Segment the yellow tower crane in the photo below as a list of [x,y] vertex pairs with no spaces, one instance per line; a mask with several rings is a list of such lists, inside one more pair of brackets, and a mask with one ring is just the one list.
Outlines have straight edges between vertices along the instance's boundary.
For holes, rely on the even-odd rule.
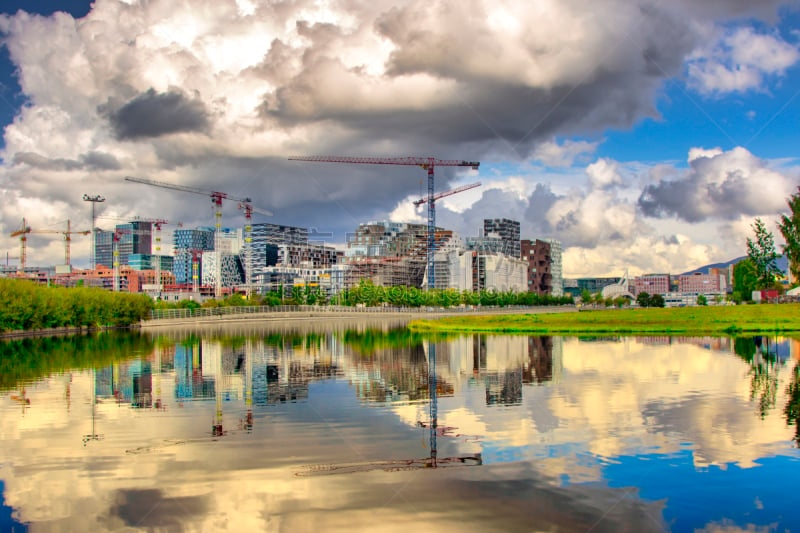
[[20,229],[10,234],[11,237],[20,237],[21,246],[20,263],[19,265],[21,274],[25,271],[27,251],[27,234],[59,234],[64,235],[65,251],[65,265],[70,265],[70,249],[71,237],[73,234],[84,235],[88,235],[92,232],[89,230],[71,230],[70,220],[66,221],[66,231],[45,229],[41,230],[33,230],[26,222],[23,217]]

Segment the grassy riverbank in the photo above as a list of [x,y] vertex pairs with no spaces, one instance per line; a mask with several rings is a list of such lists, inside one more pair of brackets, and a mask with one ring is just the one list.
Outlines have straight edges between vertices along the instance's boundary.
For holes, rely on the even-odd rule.
[[467,316],[449,317],[436,320],[414,320],[408,326],[413,331],[446,331],[550,334],[662,334],[689,335],[755,333],[800,333],[800,304],[754,305],[698,307],[659,309],[654,308],[642,309],[599,310],[554,314],[529,314],[494,316]]

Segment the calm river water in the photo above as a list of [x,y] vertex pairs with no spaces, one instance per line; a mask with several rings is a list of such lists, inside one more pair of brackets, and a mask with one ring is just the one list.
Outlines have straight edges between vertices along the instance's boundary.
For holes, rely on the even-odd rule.
[[428,338],[383,323],[306,327],[302,329],[116,334],[0,343],[0,531],[232,530],[239,531],[621,531],[800,531],[796,492],[800,473],[797,420],[800,415],[800,342],[779,338],[578,338],[474,335]]

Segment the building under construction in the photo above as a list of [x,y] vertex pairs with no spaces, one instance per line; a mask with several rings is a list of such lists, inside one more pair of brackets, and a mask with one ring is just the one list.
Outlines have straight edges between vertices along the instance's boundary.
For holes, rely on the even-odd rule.
[[[361,224],[353,235],[349,236],[345,256],[345,260],[348,267],[346,282],[347,287],[357,286],[362,279],[371,280],[375,285],[390,286],[422,287],[425,278],[427,259],[427,227],[423,224],[411,224],[383,221]],[[442,249],[454,238],[454,232],[437,228],[435,234],[435,246],[437,250]]]

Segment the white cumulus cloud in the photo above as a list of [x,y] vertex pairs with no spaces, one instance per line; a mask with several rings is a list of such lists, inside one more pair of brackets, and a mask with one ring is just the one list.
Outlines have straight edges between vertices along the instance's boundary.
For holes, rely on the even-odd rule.
[[800,52],[796,46],[789,43],[776,34],[758,33],[752,28],[746,27],[727,31],[721,31],[718,40],[710,46],[704,46],[693,54],[688,63],[689,84],[703,94],[716,95],[753,90],[765,91],[765,81],[767,77],[781,75],[800,60]]

